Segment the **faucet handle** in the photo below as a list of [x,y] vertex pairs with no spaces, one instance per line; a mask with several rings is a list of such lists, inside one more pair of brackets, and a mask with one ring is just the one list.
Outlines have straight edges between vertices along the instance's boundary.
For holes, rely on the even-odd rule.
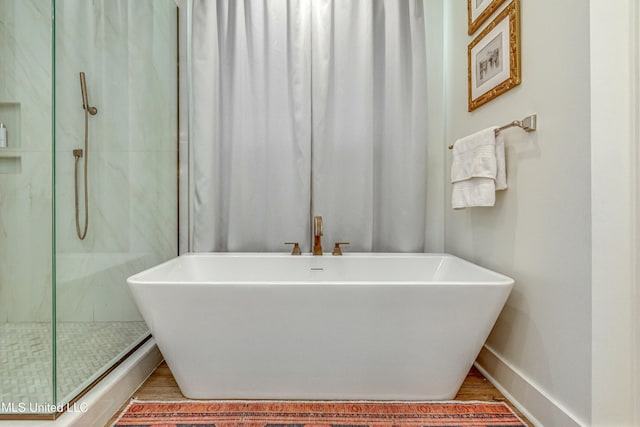
[[285,242],[284,244],[290,245],[294,245],[292,250],[291,255],[301,255],[302,253],[298,242]]
[[346,245],[350,243],[348,242],[336,242],[334,248],[332,252],[332,255],[336,256],[340,256],[342,255],[342,251],[340,247],[340,245]]

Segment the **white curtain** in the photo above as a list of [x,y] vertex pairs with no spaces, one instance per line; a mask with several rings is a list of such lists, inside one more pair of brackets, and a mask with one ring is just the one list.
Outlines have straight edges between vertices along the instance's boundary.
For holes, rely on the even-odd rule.
[[311,215],[323,215],[325,251],[336,241],[351,241],[351,251],[420,251],[424,250],[426,187],[426,69],[423,0],[358,0],[222,1],[194,0],[193,49],[195,189],[193,250],[282,250],[281,241],[298,240],[308,251]]
[[299,241],[305,247],[309,245],[310,167],[310,128],[311,124],[310,79],[309,1],[292,0],[240,1],[230,0],[194,0],[192,29],[193,139],[195,195],[192,251],[284,251],[284,241]]
[[324,217],[326,242],[350,241],[349,251],[424,251],[426,193],[426,75],[424,20],[421,0],[354,1],[350,0],[314,0],[312,43],[313,65],[313,213]]

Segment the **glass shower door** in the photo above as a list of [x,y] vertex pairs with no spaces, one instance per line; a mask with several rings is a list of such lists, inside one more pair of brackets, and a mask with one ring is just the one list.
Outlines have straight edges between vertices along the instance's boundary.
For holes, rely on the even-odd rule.
[[112,0],[106,1],[56,0],[55,15],[56,37],[55,41],[56,220],[57,401],[66,403],[148,336],[148,331],[127,288],[126,277],[177,255],[177,8],[174,0]]
[[0,415],[12,414],[17,415],[51,412],[51,403],[54,399],[53,388],[52,267],[52,206],[53,198],[51,117],[52,113],[51,54],[51,5],[49,0],[0,0],[0,124],[0,233]]

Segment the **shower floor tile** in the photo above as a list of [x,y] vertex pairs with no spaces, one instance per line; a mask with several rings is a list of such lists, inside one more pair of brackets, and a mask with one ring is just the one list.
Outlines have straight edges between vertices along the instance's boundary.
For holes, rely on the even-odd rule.
[[[0,413],[28,413],[31,405],[53,405],[53,379],[52,332],[50,323],[26,323],[0,323]],[[57,324],[57,391],[58,401],[65,402],[76,395],[90,382],[148,334],[148,328],[144,322],[62,322]]]

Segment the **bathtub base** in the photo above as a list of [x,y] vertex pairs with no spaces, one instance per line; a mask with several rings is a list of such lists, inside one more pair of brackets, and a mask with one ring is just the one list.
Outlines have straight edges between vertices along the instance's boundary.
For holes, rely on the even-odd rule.
[[[155,338],[184,395],[196,399],[206,399],[447,400],[455,396],[487,336],[501,306],[497,304],[490,312],[477,310],[477,306],[501,300],[498,289],[493,291],[477,287],[457,290],[467,295],[467,301],[451,301],[453,297],[444,292],[441,296],[426,287],[410,287],[400,290],[395,286],[383,286],[367,289],[346,285],[340,288],[303,287],[299,288],[220,287],[213,298],[197,287],[182,289],[181,296],[171,296],[172,309],[181,314],[179,323],[175,316],[153,319]],[[161,290],[156,305],[165,297]],[[487,325],[478,334],[477,325]]]
[[[437,282],[427,283],[402,282],[356,283],[325,282],[281,283],[153,283],[142,280],[130,280],[131,289],[145,319],[183,394],[194,399],[403,400],[448,400],[454,398],[488,335],[509,294],[513,281],[495,273],[498,277],[494,283]],[[453,257],[440,263],[439,274],[463,261]],[[329,258],[325,263],[325,272],[341,267]]]

